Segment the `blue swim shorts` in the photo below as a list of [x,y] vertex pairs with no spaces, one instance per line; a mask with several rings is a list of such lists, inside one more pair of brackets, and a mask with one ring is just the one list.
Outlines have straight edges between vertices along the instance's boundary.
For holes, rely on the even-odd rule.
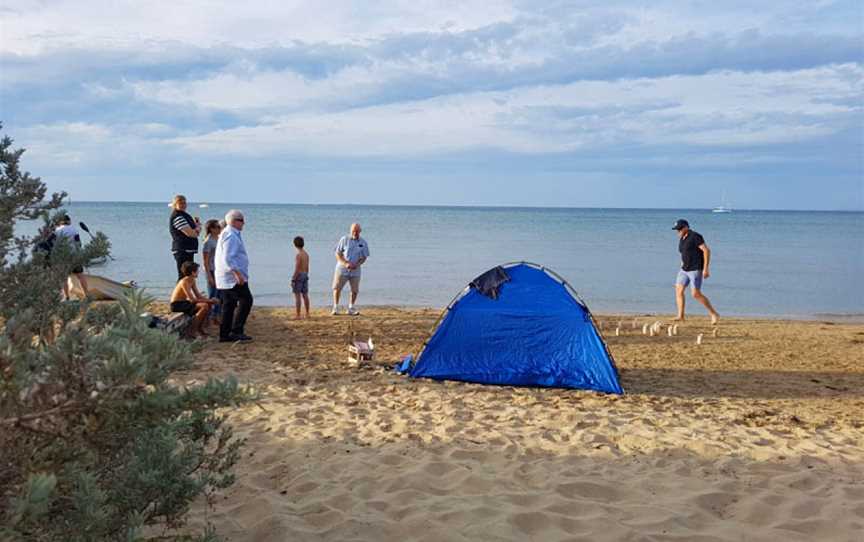
[[676,280],[676,285],[682,285],[686,288],[692,284],[692,287],[697,290],[700,290],[702,285],[702,270],[690,271],[684,271],[683,269],[678,272]]
[[297,274],[297,278],[291,280],[292,292],[295,294],[308,294],[308,286],[309,278],[307,273],[301,273],[303,272]]

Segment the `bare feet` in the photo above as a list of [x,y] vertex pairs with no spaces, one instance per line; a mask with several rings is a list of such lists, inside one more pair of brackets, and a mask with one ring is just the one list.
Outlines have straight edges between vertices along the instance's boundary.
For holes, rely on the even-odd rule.
[[711,324],[713,325],[717,325],[719,320],[719,315],[718,313],[715,313],[711,314]]
[[684,322],[685,320],[685,318],[683,317],[678,317],[674,318],[670,321],[677,322]]

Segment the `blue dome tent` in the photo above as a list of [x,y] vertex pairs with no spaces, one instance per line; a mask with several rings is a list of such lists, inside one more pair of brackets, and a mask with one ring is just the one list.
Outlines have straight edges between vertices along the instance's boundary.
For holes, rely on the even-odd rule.
[[403,367],[410,376],[501,385],[558,387],[595,390],[610,393],[623,393],[613,359],[595,325],[589,309],[567,282],[551,270],[533,263],[519,262],[496,267],[479,277],[455,297],[447,307],[415,360],[408,361]]

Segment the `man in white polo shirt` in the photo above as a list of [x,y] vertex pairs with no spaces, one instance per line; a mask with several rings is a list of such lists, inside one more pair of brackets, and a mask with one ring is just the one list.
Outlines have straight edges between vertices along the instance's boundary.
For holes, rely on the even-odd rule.
[[361,275],[361,267],[370,255],[368,244],[360,235],[362,230],[360,224],[354,223],[351,227],[349,236],[342,236],[335,248],[335,254],[337,262],[333,282],[333,308],[331,314],[338,314],[341,292],[346,283],[350,284],[351,291],[348,312],[349,316],[360,314],[355,305],[358,294]]

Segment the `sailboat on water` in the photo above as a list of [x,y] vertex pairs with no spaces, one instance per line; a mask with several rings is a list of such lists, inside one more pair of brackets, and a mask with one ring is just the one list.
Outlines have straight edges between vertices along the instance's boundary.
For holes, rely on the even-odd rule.
[[732,209],[728,205],[726,199],[726,194],[724,190],[721,200],[721,205],[714,208],[712,210],[713,213],[723,214],[732,212]]

